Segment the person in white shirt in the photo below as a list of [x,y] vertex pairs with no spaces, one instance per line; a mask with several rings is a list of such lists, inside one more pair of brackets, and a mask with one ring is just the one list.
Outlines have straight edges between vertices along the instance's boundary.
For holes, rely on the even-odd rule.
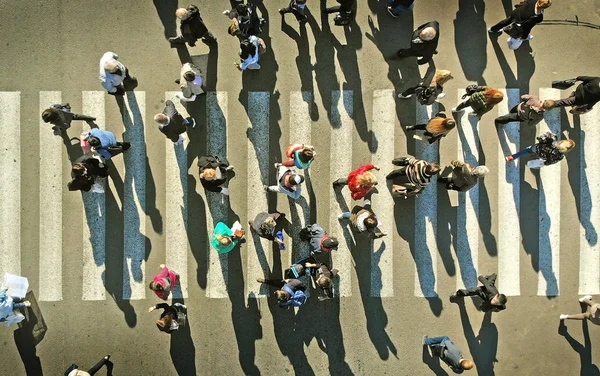
[[109,51],[102,56],[99,66],[99,78],[102,85],[110,95],[124,95],[124,91],[129,91],[125,87],[128,83],[131,86],[137,86],[137,79],[134,77],[129,75],[129,71],[122,63],[118,61],[118,55]]

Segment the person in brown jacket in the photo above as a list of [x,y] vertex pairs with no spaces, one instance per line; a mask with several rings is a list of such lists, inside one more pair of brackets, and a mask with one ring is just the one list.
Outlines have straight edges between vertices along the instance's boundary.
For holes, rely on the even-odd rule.
[[380,238],[388,234],[382,232],[378,227],[380,224],[375,214],[371,208],[371,203],[369,199],[364,199],[364,206],[356,205],[351,212],[346,212],[338,215],[338,219],[349,219],[354,230],[360,234],[364,234],[373,239]]
[[475,186],[480,178],[486,175],[490,171],[487,167],[483,165],[476,167],[474,167],[469,164],[459,161],[451,161],[451,165],[453,169],[449,176],[438,178],[438,182],[446,184],[446,190],[454,190],[462,192],[466,192]]
[[498,126],[517,121],[521,122],[528,126],[535,126],[543,120],[545,111],[546,109],[550,109],[555,105],[555,101],[549,100],[542,101],[535,95],[526,94],[521,96],[521,102],[512,108],[508,114],[501,116],[495,119],[496,126]]
[[421,130],[425,130],[424,135],[429,139],[427,139],[430,144],[432,144],[437,141],[441,138],[446,136],[451,130],[455,128],[456,124],[455,120],[452,118],[448,118],[445,112],[441,111],[433,117],[427,124],[420,124],[412,126],[407,126],[406,129],[408,131]]

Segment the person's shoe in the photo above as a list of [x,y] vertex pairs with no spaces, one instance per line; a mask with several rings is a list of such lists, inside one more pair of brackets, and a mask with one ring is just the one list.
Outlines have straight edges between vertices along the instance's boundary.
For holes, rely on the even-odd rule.
[[280,163],[274,163],[275,170],[276,169],[280,169],[278,168],[282,166],[282,164]]
[[493,31],[491,28],[491,27],[487,29],[488,33],[494,35],[498,35],[502,33],[502,31]]
[[527,39],[525,40],[532,40],[533,39],[533,35],[528,35]]
[[265,279],[263,278],[258,278],[256,281],[259,283],[265,283]]
[[131,143],[129,142],[123,142],[122,145],[124,151],[126,151],[130,149],[131,147]]
[[392,8],[388,6],[387,9],[388,12],[392,17],[397,18],[398,18],[398,15],[394,14]]
[[342,214],[338,214],[337,218],[340,219],[338,220],[344,219],[344,213],[340,213]]
[[510,162],[514,160],[514,157],[511,155],[507,156],[505,158],[507,162]]
[[413,96],[411,95],[413,94],[406,95],[402,95],[402,93],[401,93],[396,96],[400,99],[407,99]]
[[25,307],[31,307],[31,302],[29,301],[25,301],[23,302]]
[[580,298],[579,297],[579,302],[583,303],[584,301],[584,300],[588,299],[586,300],[592,300],[592,296],[590,295],[586,295],[584,296]]
[[425,334],[422,338],[422,345],[425,346],[426,344],[426,339],[428,339],[428,336],[426,335]]
[[440,93],[439,95],[438,93],[437,99],[441,99],[447,96],[446,95],[445,93]]
[[410,126],[406,126],[406,128],[405,128],[407,131],[414,130],[414,126],[412,125],[408,125]]
[[233,165],[230,165],[224,170],[229,171],[233,171],[234,167]]
[[464,109],[460,109],[459,111],[456,107],[451,109],[452,113],[460,113],[464,112]]
[[267,185],[263,185],[263,188],[265,192],[269,192],[269,188],[268,190],[269,187]]
[[568,318],[568,315],[566,314],[562,314],[559,316],[560,320],[564,320]]
[[284,15],[285,13],[285,9],[283,8],[279,9],[278,11],[280,15]]
[[470,117],[477,117],[478,119],[478,115],[474,112],[469,112],[468,115]]
[[191,121],[191,127],[194,128],[195,128],[196,124],[196,122],[194,118],[192,118]]
[[456,302],[459,296],[455,293],[454,293],[450,295],[449,300],[452,303]]

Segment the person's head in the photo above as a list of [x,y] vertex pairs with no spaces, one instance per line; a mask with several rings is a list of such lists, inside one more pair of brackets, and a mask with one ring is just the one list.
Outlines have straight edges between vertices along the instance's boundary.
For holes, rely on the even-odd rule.
[[294,173],[289,176],[289,180],[288,181],[289,185],[293,185],[294,186],[302,184],[304,181],[304,177],[301,175]]
[[160,284],[154,281],[153,281],[149,283],[149,288],[154,291],[161,291],[163,290],[163,286]]
[[371,214],[364,220],[364,224],[367,229],[372,229],[378,226],[378,221],[375,215],[374,214]]
[[232,21],[231,25],[228,28],[228,34],[234,36],[239,34],[240,32],[239,23],[235,17]]
[[435,74],[435,81],[438,85],[443,86],[445,83],[454,78],[449,70],[437,70]]
[[256,46],[247,39],[240,42],[240,55],[241,59],[247,59],[250,55],[254,55],[256,51]]
[[435,163],[429,163],[425,168],[425,173],[431,176],[438,174],[440,170],[440,166],[439,164],[434,162]]
[[87,143],[88,142],[90,146],[95,147],[97,147],[101,145],[100,139],[97,137],[93,136],[89,136],[87,139]]
[[322,248],[324,248],[324,250],[329,251],[335,249],[339,246],[339,242],[338,242],[337,238],[333,237],[328,237],[322,241]]
[[491,303],[497,305],[504,305],[506,304],[508,299],[507,298],[504,294],[496,294],[492,299]]
[[537,3],[537,7],[541,9],[545,9],[550,7],[552,4],[552,0],[538,0]]
[[112,73],[116,73],[118,70],[118,66],[116,62],[116,61],[111,59],[111,60],[106,61],[103,66],[106,71]]
[[72,171],[76,178],[77,177],[81,177],[85,175],[87,171],[84,165],[78,163],[74,165],[73,164]]
[[171,314],[167,314],[160,319],[156,321],[156,324],[159,330],[165,332],[169,331],[171,327],[173,320],[173,318]]
[[287,293],[283,290],[276,290],[274,293],[275,296],[278,301],[283,302],[287,301],[288,299]]
[[454,119],[450,118],[445,118],[447,119],[444,119],[443,123],[442,123],[445,129],[449,131],[449,130],[453,129],[456,125],[456,121]]
[[545,110],[548,110],[554,108],[556,105],[556,101],[552,100],[544,100],[542,104],[542,108]]
[[317,283],[321,288],[328,289],[332,288],[333,284],[333,282],[331,278],[325,276],[321,276],[317,281]]
[[556,143],[556,147],[558,151],[564,154],[569,152],[574,148],[575,144],[574,140],[568,139],[566,140],[561,140]]
[[209,181],[214,180],[216,177],[216,170],[211,168],[205,168],[201,174],[200,172],[200,179],[206,180]]
[[433,40],[436,36],[436,32],[434,28],[432,27],[427,27],[422,30],[419,35],[420,39],[424,40],[425,41],[429,41]]
[[472,170],[472,175],[479,177],[483,177],[484,176],[489,172],[489,170],[486,166],[482,165],[480,165]]
[[269,226],[272,226],[276,224],[276,220],[271,216],[270,216],[266,218],[263,223]]
[[49,109],[44,110],[42,114],[42,118],[45,123],[50,123],[56,121],[60,119],[60,115],[58,111],[56,109],[52,108],[47,108]]
[[305,163],[311,161],[316,155],[316,153],[313,146],[305,146],[301,153],[299,153],[299,157],[301,161]]
[[190,70],[184,73],[183,76],[186,81],[191,82],[195,80],[196,76],[194,72]]
[[231,237],[227,236],[219,235],[217,235],[215,236],[217,240],[222,247],[226,247],[232,244],[233,241]]
[[374,174],[373,174],[369,171],[367,171],[357,176],[356,180],[359,185],[364,186],[371,187],[377,185],[377,180]]
[[177,18],[181,20],[185,20],[189,17],[189,13],[187,9],[183,8],[178,8],[175,13]]
[[461,368],[465,370],[469,370],[473,368],[474,366],[474,362],[470,360],[466,359],[462,359],[461,361],[460,359],[460,364]]
[[489,89],[484,91],[484,93],[486,100],[486,104],[489,105],[494,105],[499,103],[503,100],[504,96],[504,95],[501,91],[494,89]]
[[165,114],[161,113],[154,115],[154,121],[158,123],[159,124],[165,125],[168,124],[169,119]]
[[245,4],[241,3],[236,5],[236,11],[240,16],[244,17],[248,16],[248,8]]

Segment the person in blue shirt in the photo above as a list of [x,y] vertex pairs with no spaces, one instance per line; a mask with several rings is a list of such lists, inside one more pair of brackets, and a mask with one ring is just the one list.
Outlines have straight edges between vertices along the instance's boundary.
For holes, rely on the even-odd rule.
[[131,146],[129,142],[117,142],[115,135],[111,132],[102,130],[98,128],[92,128],[87,136],[86,140],[93,149],[98,152],[101,156],[107,160],[116,155],[128,150]]
[[431,338],[424,336],[423,339],[423,346],[427,346],[430,356],[437,356],[451,368],[453,372],[458,374],[463,373],[464,370],[471,370],[474,366],[474,362],[464,358],[462,353],[447,336],[443,336]]

